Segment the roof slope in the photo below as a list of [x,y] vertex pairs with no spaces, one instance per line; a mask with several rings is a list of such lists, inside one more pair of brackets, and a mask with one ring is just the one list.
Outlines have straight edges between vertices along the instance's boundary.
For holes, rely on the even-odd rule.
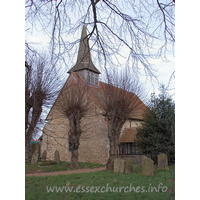
[[130,129],[125,129],[123,133],[120,138],[119,142],[122,143],[127,143],[134,142],[136,139],[137,129],[135,128],[128,128]]
[[[137,102],[137,106],[135,110],[131,116],[131,119],[143,120],[143,114],[144,112],[147,108],[145,104],[134,94],[137,99],[138,103]],[[108,87],[108,84],[107,84],[103,82],[99,82],[99,88],[93,87],[92,86],[88,86],[88,89],[89,91],[92,95],[96,102],[101,108],[103,111],[103,109],[100,104],[100,97],[99,93],[101,92],[102,88]]]
[[95,67],[92,61],[91,55],[90,53],[89,40],[87,36],[87,33],[85,25],[83,25],[82,33],[81,35],[81,39],[80,41],[78,54],[77,61],[74,67],[73,67],[67,72],[69,73],[73,71],[74,72],[85,69],[87,69],[96,73],[100,74],[99,70]]
[[[99,88],[97,88],[93,86],[88,85],[88,92],[92,97],[97,104],[101,109],[104,113],[105,112],[101,105],[101,99],[100,101],[101,96],[100,94],[103,89],[103,88],[108,87],[108,84],[107,84],[103,82],[99,81]],[[135,110],[131,116],[130,118],[132,119],[139,120],[143,120],[143,114],[144,112],[147,108],[145,104],[141,101],[139,97],[136,97],[138,96],[134,94],[137,99],[138,103],[137,102],[137,106]],[[86,84],[82,78],[76,73],[73,73],[82,84]]]
[[[88,93],[99,107],[104,113],[105,111],[101,105],[100,101],[100,97],[99,93],[100,93],[102,88],[107,86],[109,85],[105,83],[100,81],[99,84],[99,88],[94,87],[89,85],[87,85],[88,91],[87,91]],[[54,103],[51,109],[46,118],[47,121],[49,118],[50,112],[51,114],[52,109],[54,109],[54,106],[59,98],[61,93],[64,92],[67,85],[71,76],[75,78],[80,83],[84,85],[86,84],[84,80],[75,72],[72,71],[72,72],[68,78],[66,82],[61,90],[61,91]],[[143,114],[144,112],[147,108],[144,103],[136,96],[136,98],[138,98],[139,104],[137,107],[137,108],[133,114],[132,113],[131,119],[138,120],[143,120]]]

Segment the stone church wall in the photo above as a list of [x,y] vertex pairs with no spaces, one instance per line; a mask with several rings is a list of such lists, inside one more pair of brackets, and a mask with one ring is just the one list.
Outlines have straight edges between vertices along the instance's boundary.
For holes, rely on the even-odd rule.
[[[106,164],[109,156],[109,140],[107,135],[108,131],[108,128],[103,116],[102,115],[102,111],[99,107],[95,102],[91,96],[90,97],[91,104],[86,116],[81,121],[82,132],[80,140],[79,153],[78,162],[89,162],[93,163]],[[69,161],[70,163],[71,157],[71,153],[69,150],[68,138],[69,132],[69,122],[67,118],[60,112],[58,108],[59,102],[59,96],[53,106],[47,118],[48,121],[43,130],[43,138],[41,148],[41,155],[46,149],[47,153],[47,160],[54,160],[54,153],[57,149],[60,154],[60,161]],[[140,122],[128,120],[122,128],[122,133],[125,128],[135,127],[141,123]],[[62,90],[66,89],[68,84],[78,80],[71,74]],[[139,162],[141,160],[138,156],[131,159],[135,162]]]
[[[91,102],[91,105],[86,117],[82,121],[82,128],[83,132],[80,139],[79,154],[78,158],[79,162],[89,162],[93,163],[106,164],[108,158],[109,152],[109,143],[107,135],[107,126],[101,113],[101,109],[97,106],[92,98],[90,98]],[[60,154],[60,161],[71,161],[71,153],[69,150],[68,138],[69,128],[69,123],[67,118],[65,118],[57,108],[57,106],[59,103],[59,99],[57,99],[49,114],[47,118],[49,122],[45,126],[43,132],[43,138],[41,150],[41,153],[46,150],[47,152],[47,159],[52,160],[54,159],[54,153],[57,149]],[[74,79],[71,76],[70,79]]]

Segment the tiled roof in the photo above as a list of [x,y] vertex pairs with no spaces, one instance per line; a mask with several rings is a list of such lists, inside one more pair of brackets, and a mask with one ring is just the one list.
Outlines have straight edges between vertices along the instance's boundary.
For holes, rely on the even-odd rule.
[[[100,103],[100,99],[99,101],[100,96],[99,93],[101,92],[102,88],[104,88],[108,86],[109,85],[103,82],[99,81],[99,88],[92,86],[88,85],[88,90],[89,94],[90,94],[101,109],[104,113],[105,112]],[[136,110],[134,111],[131,117],[132,119],[143,120],[143,114],[144,112],[147,108],[143,102],[134,94],[137,99],[137,101],[138,101]],[[77,77],[82,84],[86,84],[85,82],[77,73],[73,72],[72,72],[73,76],[74,74],[76,78]]]
[[[137,99],[138,103],[136,104],[138,104],[136,109],[132,115],[131,118],[134,119],[143,120],[143,114],[144,112],[147,108],[143,102],[135,95]],[[94,98],[97,104],[101,107],[100,105],[100,101],[98,100],[99,98],[99,92],[101,92],[102,88],[106,87],[109,85],[107,84],[99,81],[99,88],[94,87],[90,86],[88,86],[88,88],[90,92]],[[102,110],[104,109],[102,108],[101,108]]]
[[122,143],[127,143],[134,142],[136,138],[137,130],[136,128],[128,128],[130,129],[125,129],[120,138],[119,142]]
[[[88,85],[88,92],[102,111],[105,112],[103,108],[100,103],[99,96],[99,92],[102,90],[100,89],[107,86],[107,84],[106,83],[99,81],[99,88],[92,86]],[[132,119],[139,120],[143,120],[143,114],[144,112],[147,108],[143,102],[136,96],[137,97],[139,102],[139,106],[137,106],[137,110],[135,110],[135,111],[130,118]],[[80,83],[84,85],[86,84],[84,80],[75,72],[73,72],[69,75],[71,76],[71,75],[77,78]],[[63,91],[64,88],[67,83],[67,80],[63,87],[61,91]],[[46,119],[48,120],[48,117],[51,111],[50,111]],[[56,102],[60,95],[60,93],[56,100]],[[51,109],[52,110],[53,106]],[[54,103],[55,105],[55,102]]]

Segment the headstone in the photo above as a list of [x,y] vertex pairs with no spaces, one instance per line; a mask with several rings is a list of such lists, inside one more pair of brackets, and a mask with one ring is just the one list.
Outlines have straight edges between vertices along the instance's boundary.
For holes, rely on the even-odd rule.
[[124,169],[125,173],[133,173],[133,166],[131,162],[131,159],[129,158],[128,157],[125,161],[125,165]]
[[34,152],[32,156],[31,161],[32,164],[36,164],[38,160],[38,155],[39,157],[38,152]]
[[142,156],[142,168],[144,164],[144,160],[148,158],[146,156]]
[[114,160],[114,173],[119,173],[120,172],[120,168],[121,160],[122,159],[118,158]]
[[54,154],[54,161],[58,163],[60,162],[60,156],[58,151],[56,150]]
[[47,155],[47,151],[45,150],[42,154],[41,162],[45,162],[46,160]]
[[114,173],[124,173],[124,160],[119,158],[118,158],[114,160]]
[[169,170],[168,163],[168,159],[166,154],[160,153],[162,154],[160,154],[157,156],[158,160],[158,169],[167,170]]
[[124,173],[124,161],[125,163],[124,159],[119,159],[121,160],[120,167],[120,173]]
[[143,163],[142,170],[142,175],[146,175],[151,176],[149,175],[154,175],[154,161],[149,158],[144,159],[146,158],[144,158],[143,162],[142,165]]

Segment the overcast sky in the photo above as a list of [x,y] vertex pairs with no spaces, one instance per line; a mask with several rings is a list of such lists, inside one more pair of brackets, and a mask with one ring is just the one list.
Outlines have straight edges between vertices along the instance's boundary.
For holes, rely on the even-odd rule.
[[[156,71],[155,73],[158,79],[158,82],[152,82],[149,78],[145,76],[141,76],[141,81],[143,81],[145,85],[146,90],[149,95],[154,92],[158,94],[159,83],[160,84],[165,84],[165,86],[169,86],[170,91],[169,91],[173,96],[174,100],[175,98],[175,81],[174,77],[170,82],[170,78],[175,70],[175,57],[174,57],[172,52],[169,52],[167,56],[168,62],[165,62],[161,59],[151,59],[149,60],[153,67]],[[26,32],[25,39],[30,43],[34,43],[36,44],[31,46],[35,47],[37,50],[42,51],[47,50],[50,39],[47,35],[46,35],[41,32],[35,31],[32,33]],[[66,71],[74,64],[75,64],[77,58],[77,54],[74,58],[74,63],[71,63],[71,66],[65,66],[63,65],[64,70]],[[81,30],[80,30],[76,37],[78,37],[75,39],[80,39],[81,34]],[[121,60],[122,62],[123,64],[123,60]]]
[[[170,78],[175,70],[175,57],[174,57],[172,52],[168,51],[170,52],[167,52],[167,56],[168,62],[164,62],[163,60],[159,59],[150,59],[149,62],[154,66],[152,67],[156,70],[155,74],[157,77],[158,82],[152,82],[149,77],[143,76],[140,77],[140,79],[145,85],[146,91],[149,95],[154,92],[158,95],[158,89],[160,84],[165,84],[165,86],[169,86],[169,91],[171,95],[172,93],[174,100],[175,98],[175,79],[171,79],[171,81],[170,82]],[[43,33],[42,28],[39,24],[35,24],[37,25],[37,30],[41,30],[40,31],[36,31],[30,24],[26,23],[24,28],[29,30],[25,32],[25,37],[27,41],[27,42],[32,43],[30,42],[36,43],[38,43],[32,47],[35,47],[40,52],[45,50],[48,49],[49,45],[50,39],[48,36]],[[71,23],[76,23],[82,14],[78,12],[74,13],[69,11],[67,14],[71,17]],[[77,31],[75,35],[65,35],[69,41],[71,40],[75,40],[80,39],[81,33],[81,28]],[[75,55],[72,62],[68,66],[64,66],[64,63],[63,65],[64,71],[66,71],[75,64],[77,58],[76,56],[78,55]],[[132,15],[133,11],[131,7],[127,7],[123,6],[120,8],[125,10],[122,11],[126,13]],[[126,48],[125,48],[121,50],[122,54],[127,55],[129,55],[128,49]],[[98,12],[98,17],[100,18],[105,17],[103,16],[108,14],[101,10],[101,16]],[[93,61],[96,67],[101,71],[102,71],[101,67],[98,66],[94,59],[93,60]],[[119,58],[121,63],[122,63],[122,66],[125,66],[125,61],[121,58]],[[158,49],[156,45],[154,45],[154,46],[155,51],[159,50]],[[152,27],[153,25],[157,26],[158,25],[156,21],[155,20],[155,24],[152,23]],[[143,13],[147,13],[145,9]],[[153,9],[150,6],[149,9]],[[50,27],[50,33],[52,27]],[[57,4],[56,1],[53,3]],[[145,16],[143,18],[145,21]],[[148,18],[147,15],[146,18]],[[90,44],[91,46],[91,41]],[[66,76],[68,75],[67,73]]]

